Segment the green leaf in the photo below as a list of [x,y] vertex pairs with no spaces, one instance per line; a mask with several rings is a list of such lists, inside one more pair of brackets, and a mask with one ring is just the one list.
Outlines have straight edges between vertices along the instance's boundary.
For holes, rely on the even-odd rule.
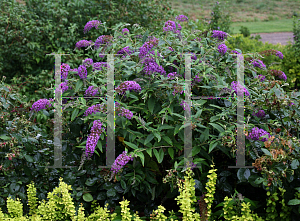
[[213,123],[208,123],[211,125],[215,128],[221,133],[222,132],[224,132],[224,130],[220,125]]
[[298,168],[299,164],[299,161],[296,159],[294,159],[291,164],[291,168],[294,170]]
[[81,87],[82,87],[83,83],[83,81],[81,80],[77,80],[76,87],[75,88],[75,92],[78,92]]
[[89,202],[93,201],[93,198],[91,194],[89,193],[85,193],[83,196],[83,200],[87,202]]
[[242,182],[246,182],[248,179],[250,175],[250,170],[247,168],[240,168],[237,173],[237,175],[238,179]]
[[174,159],[174,151],[172,147],[169,147],[168,150],[168,152],[171,158]]
[[264,180],[264,178],[260,177],[258,178],[253,182],[256,184],[261,184]]
[[101,153],[103,153],[102,146],[102,144],[99,139],[97,143],[97,148],[100,149]]
[[33,158],[32,157],[28,155],[24,155],[25,159],[29,162],[33,162]]
[[122,178],[120,182],[121,184],[121,186],[125,191],[126,187],[126,183]]
[[107,197],[115,197],[116,195],[116,190],[113,188],[112,188],[108,190],[107,193]]
[[144,154],[141,152],[137,152],[136,155],[140,157],[143,167],[144,167]]
[[173,145],[171,139],[167,136],[163,136],[163,139],[168,143],[171,145]]
[[212,143],[214,142],[210,143],[209,148],[209,152],[207,153],[210,153],[218,144],[218,142],[216,142]]
[[261,148],[261,149],[266,155],[271,156],[272,156],[270,152],[265,148]]
[[164,155],[164,153],[162,149],[162,147],[159,151],[158,153],[157,149],[153,149],[154,155],[156,156],[158,163],[161,163],[163,159]]
[[164,129],[172,129],[175,127],[165,124],[163,125],[161,125],[158,129],[158,131],[160,131]]
[[79,112],[79,109],[75,108],[77,109],[74,109],[72,113],[71,120],[72,121],[76,118]]
[[153,133],[157,138],[159,143],[161,141],[161,137],[159,133],[155,131]]
[[300,204],[300,200],[298,199],[293,199],[289,201],[288,204],[289,205],[299,205]]
[[97,182],[98,178],[96,177],[92,178],[88,178],[85,183],[87,186],[92,186]]
[[129,142],[123,141],[125,144],[134,149],[138,149],[138,147],[134,144]]
[[11,183],[9,187],[10,194],[14,194],[19,191],[20,187],[21,186],[16,183]]
[[155,104],[155,99],[156,98],[152,97],[148,100],[148,108],[153,115],[153,112]]
[[1,139],[6,140],[10,140],[12,138],[5,135],[1,135],[0,138]]
[[146,152],[150,155],[148,156],[152,157],[152,148],[150,147],[146,149]]
[[179,127],[180,129],[181,125],[176,125],[175,129],[174,130],[174,137],[179,131]]
[[154,137],[154,135],[153,134],[149,134],[146,139],[144,143],[144,145],[148,145],[146,144],[149,143]]

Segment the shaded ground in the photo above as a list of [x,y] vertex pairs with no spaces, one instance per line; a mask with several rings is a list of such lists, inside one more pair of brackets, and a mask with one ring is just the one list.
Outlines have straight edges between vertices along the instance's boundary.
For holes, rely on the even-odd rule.
[[[283,45],[287,45],[288,41],[291,41],[293,45],[294,42],[293,37],[293,32],[277,32],[275,33],[258,33],[261,37],[260,41],[264,42],[263,43],[267,42],[273,44],[281,43]],[[258,34],[252,34],[250,35],[255,37]]]

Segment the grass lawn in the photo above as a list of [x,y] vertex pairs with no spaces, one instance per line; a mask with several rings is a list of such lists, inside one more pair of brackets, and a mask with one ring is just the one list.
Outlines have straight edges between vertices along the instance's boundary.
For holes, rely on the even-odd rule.
[[[295,16],[300,20],[300,0],[271,0],[267,1],[263,0],[235,0],[227,1],[227,6],[224,0],[218,0],[221,4],[221,10],[230,14],[232,23],[231,26],[234,33],[240,33],[239,28],[243,26],[247,27],[251,33],[283,32],[293,32],[293,21],[292,17]],[[171,4],[174,10],[181,14],[186,14],[189,18],[202,20],[206,19],[208,22],[211,18],[211,13],[216,2],[217,1],[205,0],[172,0]]]

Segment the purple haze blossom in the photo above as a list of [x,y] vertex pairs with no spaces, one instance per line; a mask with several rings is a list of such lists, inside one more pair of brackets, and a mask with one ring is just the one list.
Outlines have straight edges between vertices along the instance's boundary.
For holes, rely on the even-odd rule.
[[97,70],[102,71],[103,69],[102,70],[103,65],[105,67],[107,67],[107,62],[97,62],[93,64],[93,71]]
[[104,104],[95,104],[97,105],[93,105],[86,110],[84,114],[84,116],[87,116],[94,113],[98,112],[102,112],[104,107]]
[[33,111],[37,112],[43,109],[45,109],[46,111],[47,107],[45,106],[51,107],[51,105],[50,101],[53,101],[53,99],[39,99],[39,100],[35,102],[32,106],[31,111]]
[[292,101],[289,105],[290,106],[295,105]]
[[238,52],[239,51],[234,50],[230,51],[235,54],[242,54]]
[[78,75],[79,75],[81,79],[86,79],[87,77],[87,70],[85,66],[84,65],[80,65],[78,69]]
[[264,142],[268,140],[268,138],[261,138],[261,136],[268,135],[270,138],[271,136],[268,132],[263,130],[264,129],[260,129],[256,127],[252,128],[252,129],[248,136],[246,136],[247,139],[251,139],[256,141],[260,140],[260,141]]
[[264,110],[259,110],[256,114],[254,110],[253,112],[253,116],[254,115],[258,117],[261,118],[265,117],[265,113]]
[[114,162],[111,169],[112,173],[112,176],[118,173],[130,160],[133,161],[133,157],[127,155],[127,151],[123,151],[123,153],[118,156]]
[[90,40],[91,41],[84,40],[80,40],[80,41],[76,43],[75,47],[77,47],[74,49],[79,48],[91,46],[90,45],[94,42]]
[[224,38],[227,38],[227,33],[222,31],[217,30],[213,30],[213,35],[210,37],[217,38],[220,40],[224,40]]
[[171,46],[170,48],[169,46],[169,50],[174,51]]
[[[245,87],[243,89],[241,84],[240,86],[240,82],[239,81],[237,86],[237,83],[234,81],[231,83],[231,86],[235,92],[238,96],[243,96],[243,93],[241,93],[242,88],[243,90],[244,91],[246,96],[250,96],[249,92],[248,91]],[[237,87],[239,88],[239,93],[237,93]]]
[[70,66],[67,64],[63,63],[61,66],[61,79],[66,80],[68,75],[68,73],[70,70]]
[[85,91],[85,95],[89,96],[93,96],[92,97],[99,93],[97,88],[95,89],[94,90],[94,86],[89,86],[89,88]]
[[91,132],[87,139],[86,148],[86,155],[88,158],[92,156],[94,152],[96,146],[101,134],[102,133],[104,128],[103,129],[102,124],[100,120],[95,120],[91,129]]
[[144,43],[142,47],[139,48],[139,58],[141,59],[145,57],[153,48],[158,42],[158,39],[154,37],[154,38],[149,41]]
[[87,68],[93,65],[93,60],[90,58],[88,58],[83,61],[83,65]]
[[120,116],[124,116],[129,119],[131,119],[133,116],[133,114],[130,110],[123,108],[122,107],[120,111],[123,111],[117,115]]
[[276,56],[277,56],[281,59],[283,59],[283,55],[282,52],[278,51],[276,52]]
[[255,60],[251,60],[252,63],[254,67],[259,67],[257,68],[263,69],[264,68],[265,70],[266,66],[262,61],[258,59],[257,61]]
[[218,49],[219,53],[223,54],[224,55],[227,51],[227,46],[224,44],[222,44],[218,46]]
[[265,76],[263,75],[258,75],[260,76],[256,76],[255,78],[259,78],[262,83],[265,79]]
[[102,22],[97,20],[93,20],[88,22],[87,22],[84,28],[84,34],[85,34],[89,31],[94,27],[97,29],[98,29],[98,27],[101,23]]
[[286,82],[287,78],[287,77],[283,71],[282,74],[278,76],[280,79],[284,79]]
[[154,58],[147,58],[141,63],[144,63],[145,67],[144,66],[143,71],[148,75],[150,75],[157,72],[157,73],[166,74],[166,72],[163,67],[157,64]]
[[[62,93],[63,93],[69,89],[68,82],[66,81],[62,83],[61,84]],[[72,89],[72,88],[71,87],[71,89]]]
[[182,22],[188,21],[188,17],[184,15],[180,15],[175,18],[175,19]]
[[163,31],[166,32],[172,31],[172,32],[176,34],[176,33],[179,34],[182,28],[180,24],[178,22],[176,27],[176,23],[173,21],[169,20],[165,23],[165,27],[163,27]]
[[140,85],[136,82],[134,81],[124,81],[126,82],[122,82],[115,90],[120,94],[125,94],[125,91],[131,91],[135,90],[136,91],[140,91],[141,89]]
[[123,28],[125,29],[122,29],[122,33],[125,35],[126,35],[130,32],[129,31],[127,28]]
[[122,58],[124,58],[128,55],[132,55],[130,54],[134,53],[134,50],[130,50],[129,47],[130,46],[127,46],[117,52],[117,54],[123,54]]

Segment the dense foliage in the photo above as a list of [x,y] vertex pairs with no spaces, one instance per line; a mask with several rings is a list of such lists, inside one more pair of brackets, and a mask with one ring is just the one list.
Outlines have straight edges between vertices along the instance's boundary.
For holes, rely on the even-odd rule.
[[[92,42],[88,43],[79,38],[72,42],[72,49],[77,46],[76,54],[81,56],[62,63],[61,70],[63,96],[102,96],[101,101],[97,98],[75,99],[63,99],[63,139],[62,144],[63,166],[76,166],[72,168],[44,168],[54,162],[53,126],[54,108],[53,93],[54,87],[44,88],[42,96],[35,100],[24,100],[18,93],[18,87],[1,82],[0,91],[1,126],[0,185],[0,203],[2,211],[6,212],[5,199],[19,197],[22,201],[25,213],[30,212],[25,194],[27,184],[33,179],[37,188],[37,196],[39,200],[46,199],[47,192],[52,191],[59,184],[59,177],[64,177],[64,181],[72,187],[72,198],[77,212],[82,202],[86,215],[92,212],[95,201],[104,206],[107,202],[112,210],[117,206],[123,195],[131,202],[130,208],[150,215],[161,203],[168,210],[185,210],[177,205],[174,199],[180,193],[175,183],[183,178],[183,173],[180,169],[184,161],[184,145],[185,99],[186,86],[190,83],[193,96],[224,96],[233,93],[230,100],[212,99],[193,100],[191,106],[193,151],[192,149],[193,163],[199,166],[195,170],[195,196],[201,206],[195,210],[203,215],[201,208],[214,220],[218,217],[244,216],[249,205],[233,196],[236,190],[251,202],[251,209],[257,212],[259,216],[270,219],[287,215],[293,220],[300,214],[298,193],[299,181],[299,107],[298,94],[285,89],[284,82],[289,80],[289,75],[283,73],[280,64],[275,69],[274,62],[281,64],[287,56],[282,49],[265,45],[257,46],[256,54],[245,57],[245,105],[246,165],[254,165],[253,169],[244,168],[234,169],[227,167],[235,165],[236,151],[236,109],[237,103],[236,94],[241,87],[236,84],[236,54],[253,52],[250,45],[257,45],[258,41],[247,39],[246,45],[250,49],[236,47],[236,39],[219,30],[205,30],[194,32],[195,22],[186,20],[185,16],[177,16],[161,25],[160,32],[152,32],[137,25],[126,26],[123,22],[110,27],[103,21],[84,24],[80,29],[88,31]],[[107,59],[103,54],[120,54],[114,58],[115,102],[115,142],[116,159],[113,170],[97,168],[105,165],[107,114],[107,102],[104,98],[107,91],[107,81],[106,74],[109,69]],[[191,82],[185,83],[185,53],[191,53]],[[218,174],[207,177],[211,172],[209,165],[214,161]],[[232,209],[231,216],[225,214],[221,207]],[[282,194],[281,205],[277,204],[279,190]],[[123,152],[125,148],[133,157],[133,161]],[[83,53],[86,44],[90,44],[88,52]],[[25,79],[35,81],[35,77]],[[275,211],[284,211],[280,215]],[[49,75],[54,83],[53,75]]]

